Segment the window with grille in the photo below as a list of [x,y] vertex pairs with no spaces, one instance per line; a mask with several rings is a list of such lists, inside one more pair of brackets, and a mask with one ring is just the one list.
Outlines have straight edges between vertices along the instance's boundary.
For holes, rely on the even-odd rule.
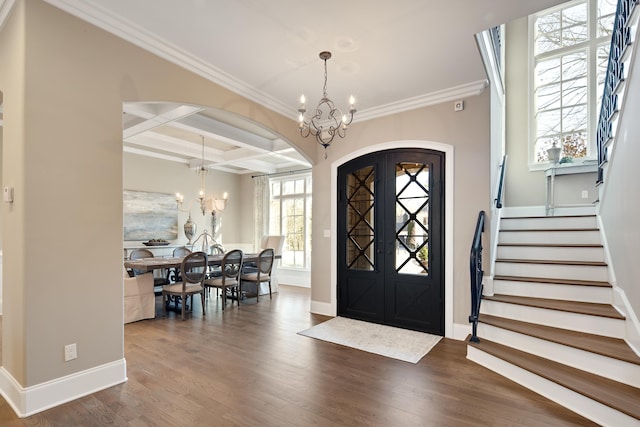
[[269,180],[271,198],[270,203],[269,235],[285,235],[285,241],[283,245],[281,267],[306,269],[310,268],[311,244],[311,205],[312,197],[311,178],[310,174],[290,176],[284,178],[275,178]]
[[560,157],[570,161],[596,157],[595,137],[600,101],[602,95],[610,42],[616,8],[617,0],[582,0],[567,3],[559,7],[545,11],[533,16],[530,21],[531,40],[531,50],[533,57],[533,93],[531,154],[532,164],[548,163],[547,149],[557,146],[562,148]]

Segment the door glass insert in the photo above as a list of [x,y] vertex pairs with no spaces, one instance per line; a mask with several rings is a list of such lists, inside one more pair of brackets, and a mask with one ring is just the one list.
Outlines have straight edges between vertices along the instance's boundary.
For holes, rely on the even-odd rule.
[[424,164],[404,162],[396,164],[395,222],[396,226],[395,251],[395,265],[397,273],[412,274],[429,274],[429,220],[428,216],[430,199],[429,198],[429,166]]
[[347,237],[346,263],[348,269],[366,270],[370,271],[374,269],[375,258],[374,231],[374,166],[368,166],[352,173],[347,176],[347,187],[346,191],[347,205],[346,211]]

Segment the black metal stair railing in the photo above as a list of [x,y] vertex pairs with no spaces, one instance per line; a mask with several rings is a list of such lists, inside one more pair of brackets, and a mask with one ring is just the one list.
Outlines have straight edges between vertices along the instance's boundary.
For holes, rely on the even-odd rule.
[[483,291],[483,286],[482,282],[484,273],[482,269],[482,233],[484,232],[485,212],[481,210],[479,213],[470,253],[471,305],[471,313],[469,317],[469,322],[472,323],[472,335],[470,339],[473,342],[479,342],[477,335],[477,326],[479,317],[481,300]]
[[507,155],[504,155],[500,167],[500,174],[498,184],[498,188],[497,195],[494,201],[496,209],[501,209],[503,206],[504,184],[505,176],[505,171],[507,159]]
[[596,137],[598,161],[598,170],[597,183],[603,183],[604,166],[608,159],[607,148],[610,141],[613,137],[613,126],[612,122],[618,110],[618,88],[624,80],[624,65],[622,61],[627,49],[632,43],[629,23],[631,15],[638,4],[639,0],[619,0],[617,6],[611,41],[603,94],[598,123]]

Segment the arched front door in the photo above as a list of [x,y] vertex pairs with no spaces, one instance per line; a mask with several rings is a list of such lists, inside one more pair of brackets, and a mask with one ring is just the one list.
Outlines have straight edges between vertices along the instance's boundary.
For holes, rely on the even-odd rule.
[[378,323],[437,334],[444,335],[444,153],[426,149],[395,149],[368,154],[345,163],[338,170],[337,251],[338,261],[338,315]]

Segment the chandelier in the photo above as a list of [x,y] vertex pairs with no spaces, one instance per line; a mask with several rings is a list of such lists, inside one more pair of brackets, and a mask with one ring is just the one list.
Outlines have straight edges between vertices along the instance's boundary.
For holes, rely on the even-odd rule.
[[189,204],[188,208],[185,210],[183,206],[184,202],[184,196],[178,192],[176,195],[176,200],[179,210],[190,213],[192,203],[197,200],[199,203],[203,217],[207,212],[211,212],[214,216],[216,211],[217,212],[223,211],[226,207],[228,200],[228,194],[225,192],[222,200],[212,197],[207,197],[205,183],[205,179],[208,169],[205,164],[205,156],[204,152],[205,148],[204,140],[204,136],[201,136],[202,146],[202,156],[200,165],[198,171],[201,177],[201,184],[198,197],[193,199]]
[[325,150],[324,158],[327,158],[326,150],[330,145],[336,135],[344,139],[348,127],[351,123],[355,112],[357,111],[354,105],[356,101],[352,95],[350,98],[349,117],[338,108],[336,108],[333,102],[327,95],[327,60],[331,58],[331,52],[324,51],[319,54],[320,59],[324,61],[324,78],[323,95],[314,112],[309,121],[306,121],[304,115],[306,113],[304,93],[300,98],[299,119],[299,129],[302,136],[306,138],[310,135],[314,136],[319,144],[323,146]]

